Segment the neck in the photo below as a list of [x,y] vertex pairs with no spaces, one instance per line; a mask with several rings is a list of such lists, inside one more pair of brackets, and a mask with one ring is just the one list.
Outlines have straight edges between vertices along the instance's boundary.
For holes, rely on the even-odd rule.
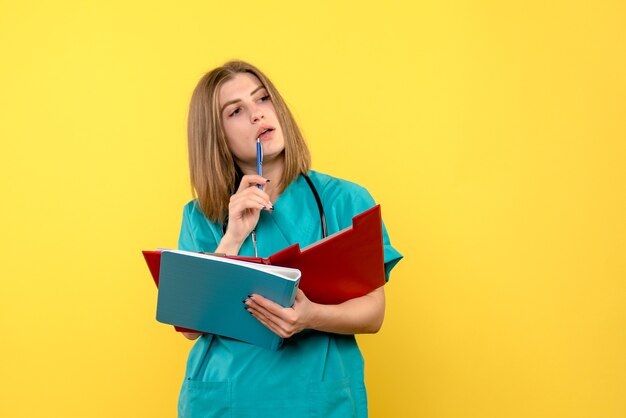
[[[263,162],[263,177],[271,181],[265,185],[264,190],[269,195],[272,202],[276,201],[278,197],[278,188],[281,183],[284,169],[284,154],[281,153],[280,155],[272,159],[265,159]],[[257,174],[256,167],[256,163],[253,165],[247,164],[243,162],[238,162],[240,168],[243,174]]]

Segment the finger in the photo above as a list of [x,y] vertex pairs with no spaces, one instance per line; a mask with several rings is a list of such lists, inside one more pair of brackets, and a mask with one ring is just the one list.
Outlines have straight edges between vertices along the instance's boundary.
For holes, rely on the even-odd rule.
[[242,178],[239,186],[237,192],[241,191],[252,186],[260,185],[264,186],[268,181],[267,179],[261,176],[257,175],[244,175]]
[[240,197],[249,196],[253,195],[261,198],[265,201],[272,205],[269,194],[266,193],[266,192],[255,187],[251,187],[246,189],[245,189],[239,193],[238,193],[234,196]]
[[258,196],[239,196],[232,198],[229,204],[229,213],[233,214],[238,213],[242,213],[246,209],[267,209],[268,205],[267,201]]
[[271,207],[273,206],[270,200],[269,195],[262,191],[258,189],[254,188],[249,188],[230,197],[230,202],[239,202],[243,200],[250,199],[261,202],[265,205],[263,206]]
[[306,294],[299,288],[298,288],[294,302],[293,309],[296,310],[303,304],[310,301],[306,296]]
[[282,338],[287,338],[289,335],[282,329],[275,324],[270,321],[265,317],[261,315],[254,311],[249,311],[258,321],[277,335]]
[[289,323],[289,322],[280,316],[275,315],[263,308],[258,305],[253,304],[255,303],[249,303],[248,306],[248,310],[253,312],[263,317],[270,322],[274,323],[276,326],[284,331],[288,331],[292,328]]
[[295,299],[295,302],[301,302],[307,299],[303,291],[299,288],[298,287]]
[[251,303],[256,304],[273,314],[280,317],[284,316],[284,308],[280,305],[264,297],[257,294],[252,294],[249,299],[250,299]]

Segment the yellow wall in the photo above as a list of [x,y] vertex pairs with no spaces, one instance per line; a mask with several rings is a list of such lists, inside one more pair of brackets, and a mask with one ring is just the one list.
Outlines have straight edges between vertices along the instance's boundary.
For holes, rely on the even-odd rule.
[[187,2],[47,1],[0,1],[0,182],[1,186],[0,301],[0,417],[173,417],[189,342],[154,320],[156,292],[139,250],[176,245],[182,207],[190,197],[186,164],[185,121],[190,93],[203,72],[232,57],[250,60],[269,74],[293,108],[312,149],[315,169],[362,183],[381,203],[392,241],[405,255],[387,286],[388,308],[384,329],[378,335],[359,337],[364,352],[372,417],[480,418],[525,417],[626,417],[626,122],[626,7],[623,1],[573,2],[422,2],[340,3],[330,0],[295,6],[292,1]]

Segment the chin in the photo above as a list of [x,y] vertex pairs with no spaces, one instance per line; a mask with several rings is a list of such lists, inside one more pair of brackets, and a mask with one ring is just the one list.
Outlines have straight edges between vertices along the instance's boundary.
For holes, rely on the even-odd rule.
[[284,152],[285,146],[284,141],[282,141],[282,139],[277,138],[273,138],[273,139],[265,143],[263,143],[263,151],[265,156],[268,156],[272,154],[276,155],[276,154]]
[[279,150],[281,151],[275,152],[271,152],[267,154],[265,154],[265,159],[268,160],[273,160],[279,158],[284,159],[284,149]]

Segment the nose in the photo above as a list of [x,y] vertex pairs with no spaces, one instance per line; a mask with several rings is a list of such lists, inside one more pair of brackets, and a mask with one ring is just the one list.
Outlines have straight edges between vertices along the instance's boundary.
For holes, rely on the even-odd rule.
[[258,108],[256,108],[251,114],[251,121],[254,123],[259,121],[264,118],[264,117],[260,109]]

